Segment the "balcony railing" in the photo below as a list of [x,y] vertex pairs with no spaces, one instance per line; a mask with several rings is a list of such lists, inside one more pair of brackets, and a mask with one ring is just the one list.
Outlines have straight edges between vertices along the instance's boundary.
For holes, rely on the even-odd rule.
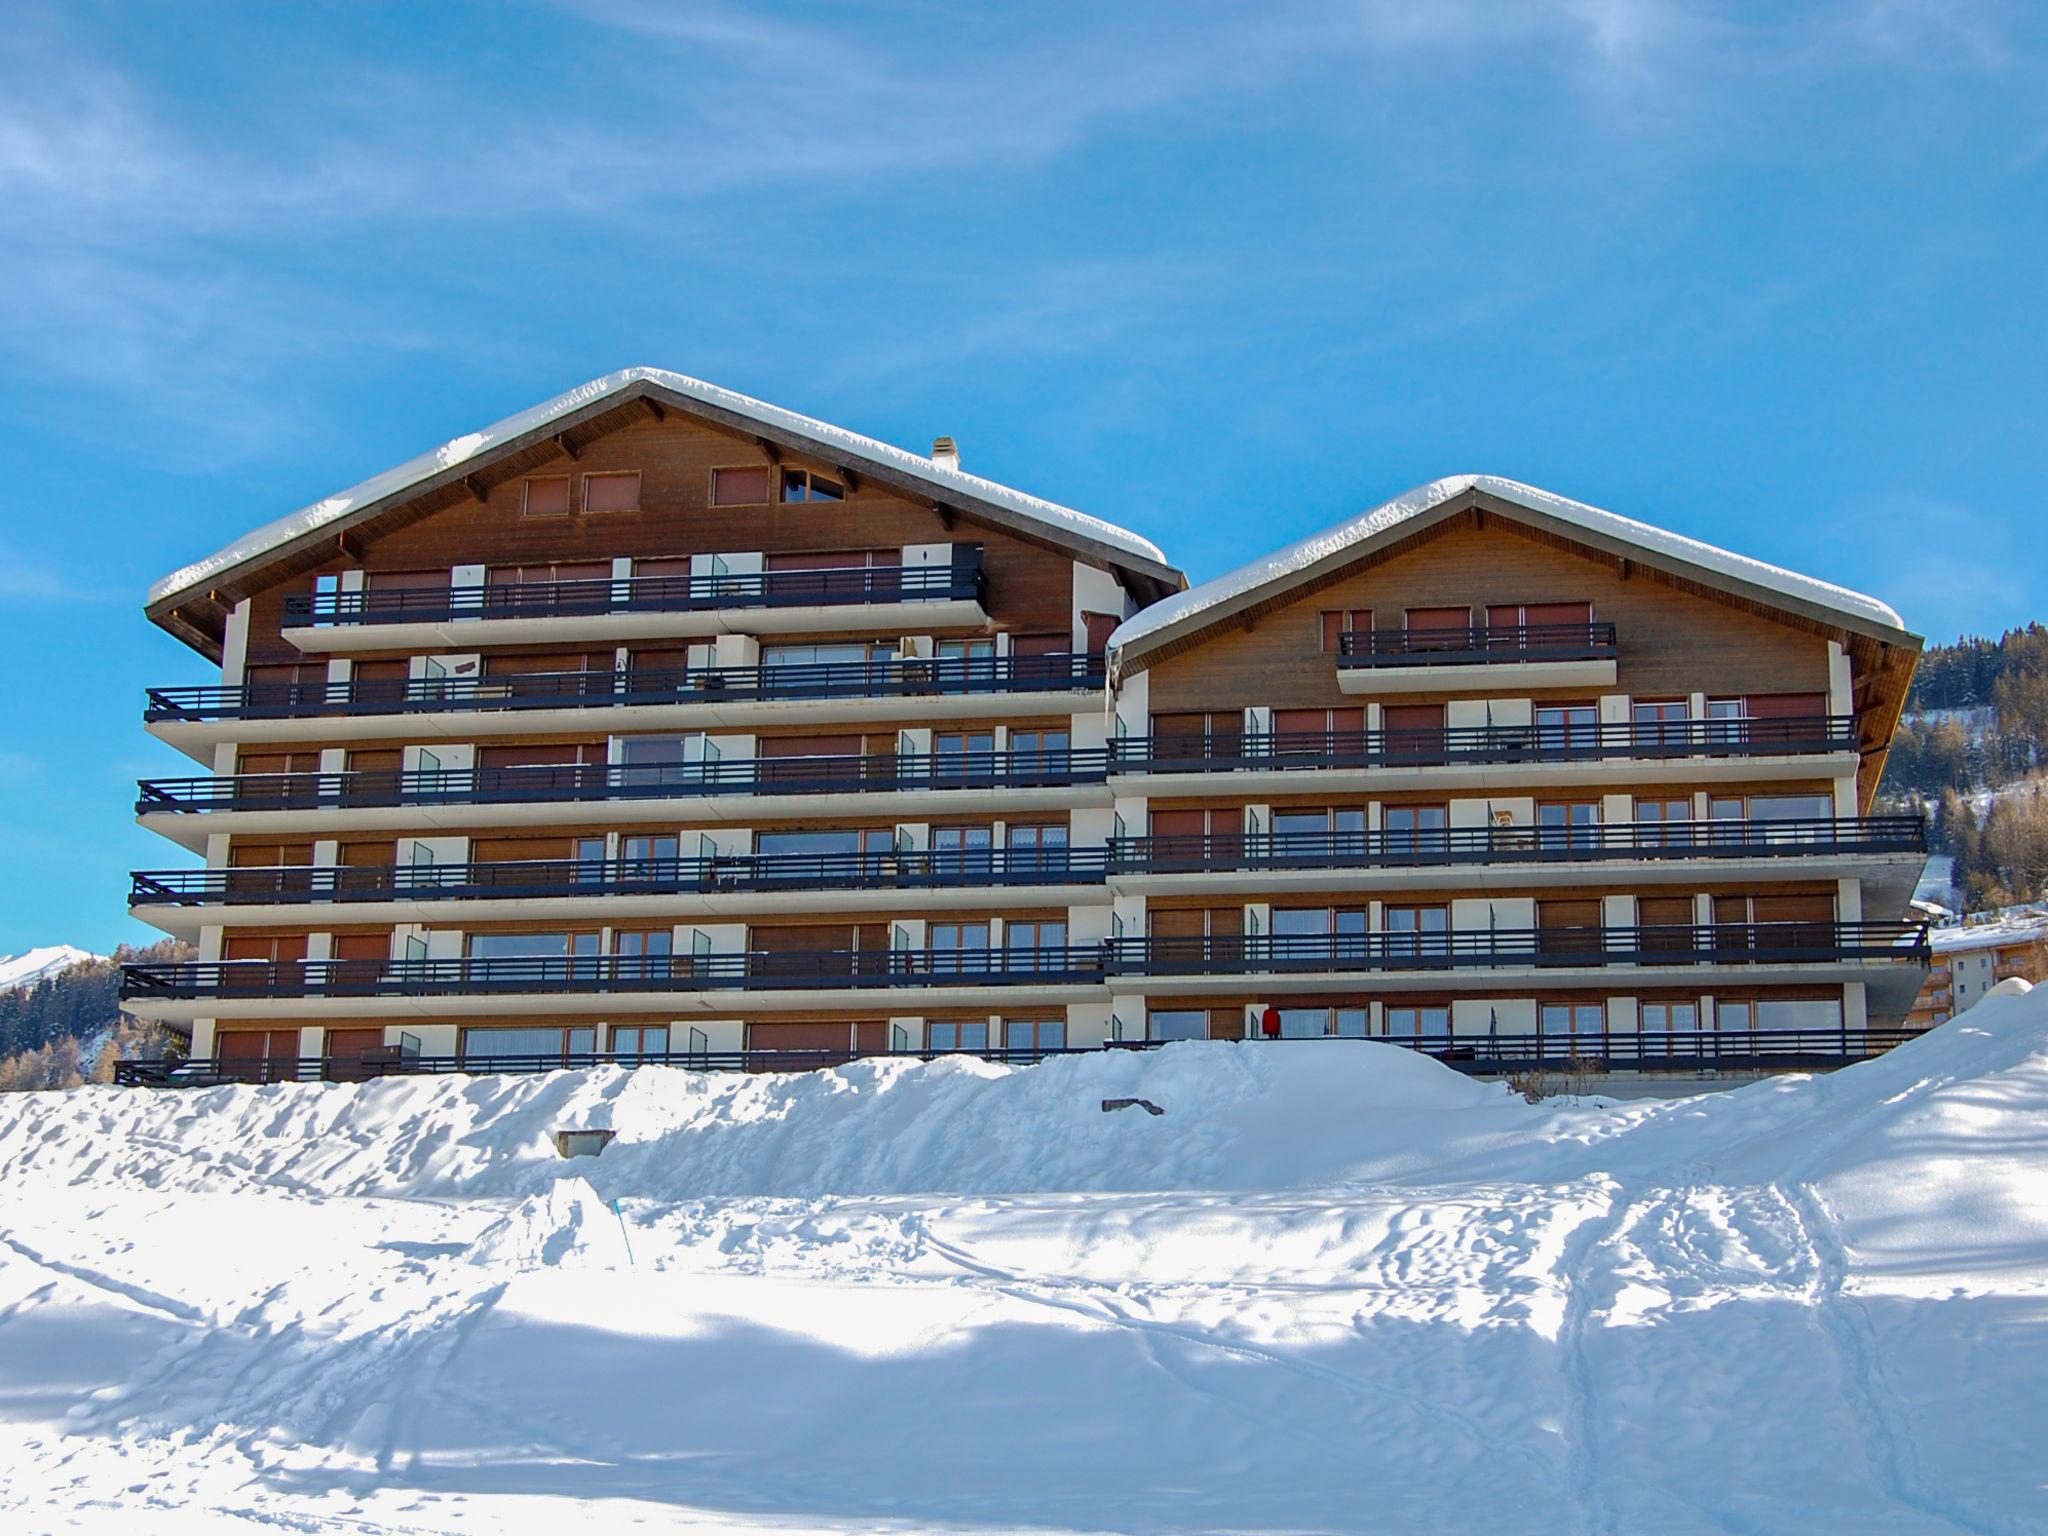
[[1859,746],[1854,715],[1803,718],[1471,726],[1350,732],[1130,737],[1114,743],[1117,773],[1225,772],[1598,761],[1602,760],[1772,756],[1855,752]]
[[1537,625],[1382,629],[1343,632],[1339,638],[1338,666],[1342,668],[1490,664],[1614,659],[1617,655],[1616,629],[1612,623],[1554,623]]
[[1617,860],[1679,860],[1859,854],[1926,853],[1925,821],[1920,816],[1902,815],[1850,818],[1633,823],[1566,827],[1530,826],[1455,828],[1400,831],[1348,831],[1166,835],[1112,839],[1109,867],[1114,874],[1300,870]]
[[[1586,1071],[1790,1070],[1832,1067],[1874,1057],[1921,1035],[1920,1029],[1843,1027],[1817,1030],[1716,1030],[1571,1035],[1512,1033],[1370,1036],[1372,1042],[1417,1050],[1469,1075],[1490,1076],[1535,1069]],[[225,1082],[266,1083],[422,1075],[532,1074],[606,1066],[665,1066],[704,1071],[801,1071],[833,1068],[871,1057],[923,1060],[954,1053],[925,1050],[703,1050],[509,1054],[480,1051],[461,1056],[396,1055],[387,1060],[288,1056],[201,1058],[188,1061],[120,1061],[114,1066],[117,1085],[161,1087],[204,1086]],[[990,1049],[969,1053],[986,1060],[1022,1066],[1048,1059],[1099,1054],[1110,1050],[1152,1050],[1170,1042],[1138,1041],[1058,1048]],[[1297,1042],[1283,1040],[1270,1043],[1282,1049]]]
[[1048,655],[956,658],[902,658],[746,667],[610,670],[518,674],[478,678],[419,678],[148,689],[145,719],[152,722],[568,709],[758,701],[987,695],[1101,689],[1106,677],[1103,656],[1061,653]]
[[702,611],[727,609],[886,604],[942,600],[981,601],[985,590],[980,545],[955,545],[953,562],[945,566],[872,566],[745,573],[725,573],[292,594],[285,598],[284,624],[287,628]]
[[1103,947],[1094,945],[1021,948],[783,951],[685,956],[573,956],[381,960],[235,961],[124,966],[122,997],[176,1000],[413,997],[449,995],[814,990],[1000,986],[1092,983],[1103,979]]
[[1108,752],[1098,749],[762,758],[707,763],[542,765],[497,768],[259,774],[144,781],[139,785],[138,814],[672,799],[680,797],[1056,787],[1105,783]]
[[135,872],[131,877],[130,905],[180,907],[693,894],[822,890],[872,890],[1101,884],[1108,859],[1104,849],[1019,849],[902,851],[898,850],[821,854],[726,855],[606,860],[561,860],[369,866],[296,866]]
[[1678,964],[1761,965],[1878,960],[1926,962],[1929,954],[1926,925],[1907,922],[1767,922],[1763,923],[1512,929],[1452,932],[1125,938],[1108,940],[1111,974],[1121,976],[1305,974]]

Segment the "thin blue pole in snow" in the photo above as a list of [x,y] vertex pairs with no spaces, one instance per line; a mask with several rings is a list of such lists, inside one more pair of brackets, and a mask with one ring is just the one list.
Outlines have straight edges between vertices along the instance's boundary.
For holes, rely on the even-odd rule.
[[630,1266],[637,1267],[631,1248],[630,1239],[618,1198],[616,1196],[611,1203],[621,1228],[622,1236],[628,1256]]

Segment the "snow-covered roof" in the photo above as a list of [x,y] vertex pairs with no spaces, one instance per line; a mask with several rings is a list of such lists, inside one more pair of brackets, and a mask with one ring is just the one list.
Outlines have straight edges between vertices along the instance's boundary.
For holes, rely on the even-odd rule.
[[807,440],[827,453],[889,466],[946,491],[996,506],[1061,534],[1086,539],[1133,558],[1164,567],[1170,562],[1150,540],[1102,519],[939,464],[926,457],[678,373],[651,367],[632,367],[603,376],[478,431],[471,432],[241,536],[213,554],[169,574],[150,588],[150,604],[213,582],[224,573],[301,538],[599,402],[644,383]]
[[1571,525],[1635,545],[1651,560],[1692,567],[1831,610],[1849,618],[1903,631],[1903,621],[1891,607],[1875,599],[1537,488],[1497,476],[1469,474],[1438,479],[1410,490],[1366,512],[1146,608],[1120,626],[1109,639],[1113,653],[1169,630],[1181,629],[1200,615],[1272,586],[1288,584],[1338,556],[1360,551],[1456,497],[1475,490]]
[[2048,939],[2048,912],[2007,916],[1993,921],[1930,931],[1930,944],[1936,954],[2004,947]]

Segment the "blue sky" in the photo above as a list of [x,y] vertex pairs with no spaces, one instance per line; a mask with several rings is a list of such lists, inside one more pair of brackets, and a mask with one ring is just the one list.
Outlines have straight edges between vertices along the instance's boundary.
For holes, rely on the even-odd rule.
[[139,726],[144,685],[205,681],[205,665],[140,617],[148,582],[249,527],[593,375],[636,362],[674,367],[917,449],[950,432],[970,469],[1123,522],[1162,542],[1197,580],[1439,474],[1479,470],[1523,479],[1882,595],[1935,639],[2043,616],[2048,468],[2048,23],[2040,6],[1876,0],[1761,7],[1623,0],[1466,4],[660,6],[643,0],[477,5],[15,4],[0,43],[0,394],[10,471],[0,502],[0,637],[15,660],[13,732],[0,741],[0,951],[150,938],[122,913],[125,870],[183,862],[128,818],[136,776],[188,770]]

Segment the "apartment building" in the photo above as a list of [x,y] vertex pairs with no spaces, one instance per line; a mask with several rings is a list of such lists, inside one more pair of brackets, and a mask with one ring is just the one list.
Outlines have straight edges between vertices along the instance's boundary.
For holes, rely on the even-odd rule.
[[1906,1020],[1910,1028],[1930,1028],[1973,1006],[2000,982],[2016,977],[2036,985],[2048,979],[2048,913],[2021,909],[1984,921],[1937,929],[1930,935],[1931,965]]
[[1920,823],[1869,811],[1920,643],[1883,604],[1511,482],[1464,476],[1433,484],[1141,613],[1113,636],[1112,681],[1120,729],[1147,737],[1147,753],[1116,776],[1112,966],[1118,1008],[1156,1037],[1371,1035],[1451,1050],[1505,1038],[1642,1065],[1718,1054],[1713,1044],[1768,1035],[1790,1055],[1900,1024],[1926,964],[1924,926],[1904,917],[1925,852]]
[[258,531],[158,585],[149,616],[222,666],[219,686],[152,690],[147,726],[203,772],[141,785],[139,819],[204,863],[134,875],[134,912],[199,946],[198,964],[134,968],[126,992],[137,1011],[191,1021],[195,1055],[239,1062],[416,1054],[465,1062],[696,1052],[1058,1047],[1111,1033],[1103,972],[1110,803],[1103,663],[1107,635],[1130,614],[1186,584],[1155,547],[1124,530],[961,472],[951,443],[917,456],[674,374],[636,369],[591,384]]
[[796,1065],[858,1052],[963,1050],[1020,1053],[1193,1037],[1368,1035],[1458,1052],[1530,1040],[1676,1063],[1704,1037],[1772,1039],[1826,1058],[1902,1019],[1925,966],[1924,930],[1903,918],[1924,849],[1918,821],[1871,816],[1870,801],[1920,644],[1882,604],[1503,480],[1445,480],[1192,591],[1159,549],[1124,529],[963,473],[949,441],[922,457],[675,374],[637,368],[599,380],[258,530],[157,585],[148,615],[222,668],[219,685],[151,689],[147,727],[203,771],[140,786],[139,819],[202,862],[132,876],[134,913],[197,944],[197,963],[131,967],[123,991],[136,1011],[191,1025],[195,1053],[235,1075],[376,1070],[408,1057],[473,1068],[549,1065],[599,1055]]

